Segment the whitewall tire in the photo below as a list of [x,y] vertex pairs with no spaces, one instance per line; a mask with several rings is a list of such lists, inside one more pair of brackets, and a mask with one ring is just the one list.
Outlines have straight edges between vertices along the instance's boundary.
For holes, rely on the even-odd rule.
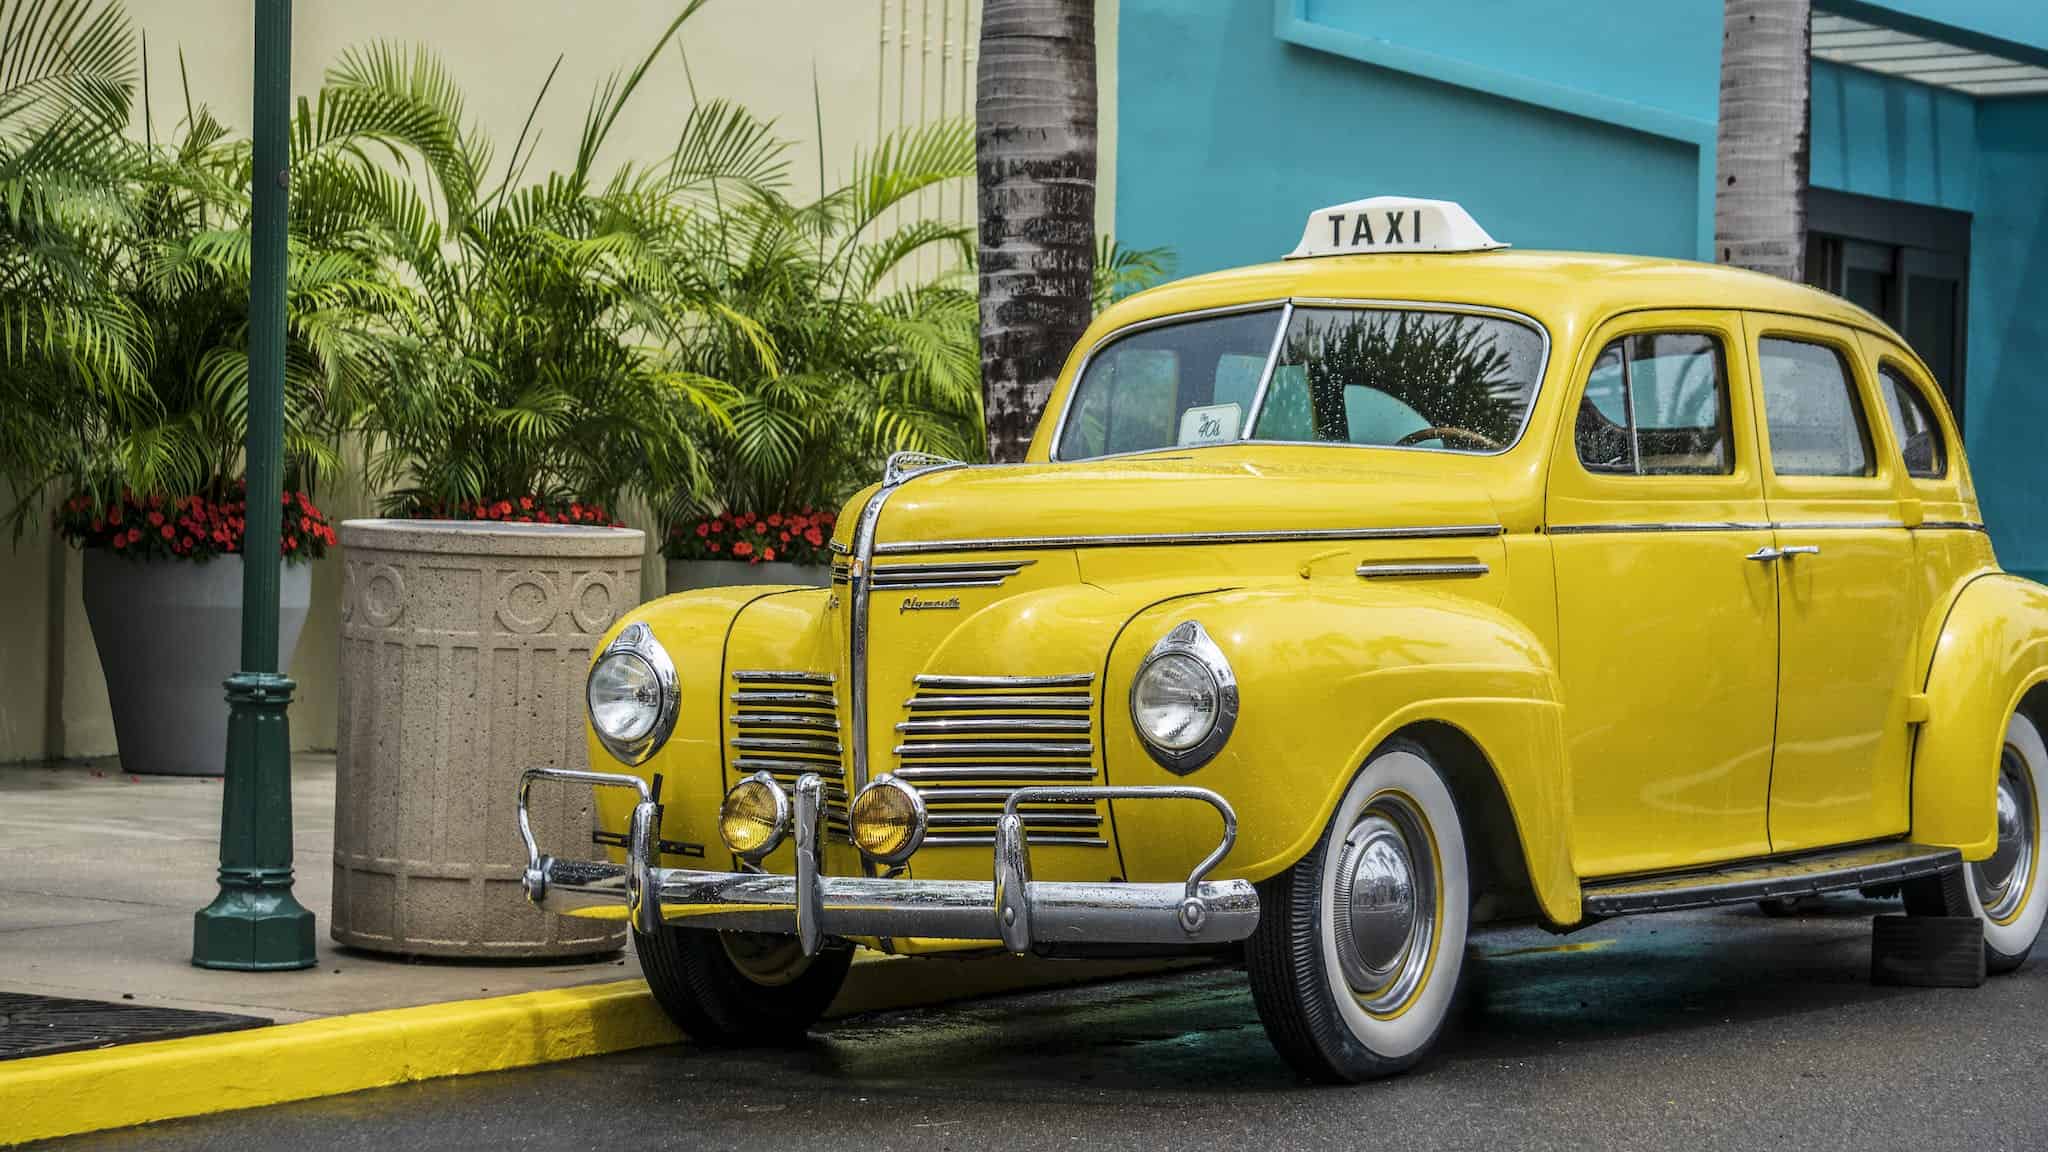
[[1989,858],[1967,864],[1960,878],[1911,882],[1904,891],[1909,914],[1977,916],[1983,923],[1987,972],[2000,973],[2014,971],[2025,961],[2042,929],[2048,905],[2042,872],[2042,801],[2048,794],[2048,748],[2037,725],[2025,713],[2015,713],[2009,720],[1995,783],[1997,845]]
[[1278,1052],[1305,1078],[1325,1082],[1357,1082],[1402,1072],[1429,1055],[1453,1011],[1464,954],[1473,886],[1458,805],[1425,748],[1398,737],[1379,748],[1351,781],[1318,845],[1293,867],[1261,885],[1261,920],[1247,947],[1247,965],[1259,1014]]

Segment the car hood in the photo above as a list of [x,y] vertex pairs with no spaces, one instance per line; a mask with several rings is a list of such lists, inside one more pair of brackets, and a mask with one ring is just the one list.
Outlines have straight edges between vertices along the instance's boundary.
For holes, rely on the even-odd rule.
[[[1500,520],[1481,477],[1460,471],[1458,458],[1440,453],[1374,452],[1391,460],[1367,460],[1359,449],[1243,445],[1087,462],[950,469],[914,477],[889,496],[876,529],[881,551],[938,551],[957,541],[963,550],[997,541],[1032,541],[1083,546],[1136,536],[1202,536],[1494,525]],[[861,494],[841,522],[850,527],[870,493]]]

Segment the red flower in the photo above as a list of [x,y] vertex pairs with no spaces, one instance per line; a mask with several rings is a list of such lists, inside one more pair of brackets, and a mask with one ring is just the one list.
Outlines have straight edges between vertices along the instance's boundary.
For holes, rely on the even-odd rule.
[[786,544],[791,540],[791,533],[787,531],[783,531],[779,533],[780,541]]
[[700,537],[707,537],[709,533],[710,529],[708,524],[701,522],[696,525],[696,535]]
[[147,520],[151,526],[158,526],[164,524],[165,520],[164,514],[159,511],[152,510],[147,515]]
[[522,496],[519,501],[520,507],[524,510],[531,510],[533,507],[533,499],[529,496]]
[[767,519],[767,523],[773,527],[780,527],[783,521],[783,516],[779,513],[771,513]]
[[583,517],[584,513],[584,508],[580,502],[572,502],[570,506],[570,515],[579,519]]
[[711,523],[710,527],[712,532],[723,532],[725,529],[725,523],[723,519],[714,519]]
[[743,557],[750,556],[754,550],[752,544],[744,540],[736,542],[733,546],[733,555]]
[[769,530],[766,524],[756,522],[753,527],[756,534],[766,536]]
[[125,534],[126,538],[129,543],[138,542],[142,534],[139,528],[129,528]]
[[94,533],[98,533],[104,530],[105,524],[104,520],[99,517],[94,517],[91,522],[91,529]]
[[125,534],[118,534],[112,538],[111,546],[116,549],[124,549],[127,541]]
[[713,553],[719,553],[722,549],[722,544],[718,541],[709,541],[707,546],[709,551]]
[[120,505],[114,505],[108,510],[107,517],[107,521],[114,525],[120,525],[122,522],[122,509]]
[[497,515],[502,516],[509,515],[512,509],[511,501],[501,499],[494,507],[494,511]]
[[822,546],[824,538],[817,528],[812,528],[807,530],[804,534],[806,541],[813,546]]
[[165,539],[172,539],[175,534],[175,530],[172,525],[166,524],[161,526],[160,531],[161,536]]
[[776,555],[775,551],[772,547],[768,547],[763,549],[762,559],[770,563],[776,559]]

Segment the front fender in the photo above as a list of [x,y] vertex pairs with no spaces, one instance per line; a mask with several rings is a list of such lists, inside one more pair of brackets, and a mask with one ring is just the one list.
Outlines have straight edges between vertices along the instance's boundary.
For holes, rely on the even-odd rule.
[[[1214,789],[1229,799],[1240,815],[1239,841],[1218,874],[1262,881],[1292,865],[1315,845],[1353,774],[1380,743],[1407,726],[1430,720],[1461,730],[1483,753],[1496,776],[1515,825],[1534,892],[1546,917],[1569,925],[1580,918],[1578,885],[1570,864],[1568,779],[1563,769],[1560,686],[1547,650],[1525,627],[1496,607],[1427,585],[1352,588],[1310,581],[1297,586],[1243,589],[1181,598],[1146,609],[1127,626],[1109,659],[1104,714],[1105,770],[1112,784],[1193,784]],[[1239,720],[1231,739],[1213,761],[1179,778],[1152,761],[1136,735],[1124,695],[1140,661],[1169,629],[1191,618],[1200,622],[1232,663],[1240,687]],[[1118,801],[1112,807],[1128,876],[1154,879],[1184,872],[1214,843],[1212,826],[1173,803]]]
[[[593,651],[593,661],[622,629],[635,621],[648,624],[677,667],[680,692],[678,719],[670,739],[644,763],[628,767],[615,759],[585,723],[588,762],[594,770],[630,774],[647,780],[662,774],[663,821],[659,833],[662,839],[705,846],[711,858],[726,856],[714,824],[725,786],[719,767],[722,761],[722,717],[720,707],[725,646],[729,632],[747,607],[766,598],[806,592],[822,598],[822,590],[766,586],[744,586],[698,590],[666,596],[642,605],[621,617]],[[599,828],[620,831],[628,826],[635,797],[624,789],[594,789]],[[663,866],[703,866],[702,858],[663,858]],[[614,862],[623,862],[623,850],[615,846],[607,850]],[[577,695],[581,695],[582,673],[577,670]]]
[[1956,597],[1935,644],[1925,688],[1929,715],[1918,734],[1913,762],[1911,836],[1915,842],[1956,847],[1970,860],[1988,858],[1995,845],[1995,782],[2008,719],[2029,690],[2048,680],[2048,588],[2008,574],[1994,572],[1971,581]]

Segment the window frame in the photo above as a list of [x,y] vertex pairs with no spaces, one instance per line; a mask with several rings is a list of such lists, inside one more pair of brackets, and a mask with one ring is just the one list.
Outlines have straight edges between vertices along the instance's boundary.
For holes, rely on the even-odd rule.
[[[1955,445],[1936,405],[1918,379],[1896,356],[1881,353],[1876,356],[1872,371],[1879,388],[1887,387],[1885,376],[1888,371],[1917,396],[1938,440],[1941,464],[1940,471],[1930,474],[1915,473],[1905,460],[1902,428],[1888,427],[1894,453],[1903,473],[1910,481],[1931,483],[1952,480],[1955,468]],[[1890,419],[1890,407],[1885,406],[1887,424]],[[1884,396],[1880,392],[1879,401],[1883,404]]]
[[[1887,420],[1871,421],[1870,414],[1882,401],[1876,391],[1873,362],[1865,352],[1857,328],[1808,315],[1751,310],[1744,313],[1754,435],[1767,498],[1787,500],[1867,502],[1894,499],[1902,464]],[[1763,380],[1761,345],[1765,339],[1782,339],[1824,346],[1847,364],[1850,389],[1863,415],[1865,434],[1869,439],[1873,471],[1867,475],[1834,475],[1782,474],[1777,471],[1771,448]]]
[[[1438,300],[1299,296],[1287,296],[1171,313],[1133,321],[1105,333],[1091,345],[1054,391],[1060,409],[1047,442],[1048,463],[1084,463],[1152,454],[1200,451],[1224,447],[1265,446],[1304,446],[1361,451],[1417,452],[1450,459],[1489,459],[1506,455],[1528,442],[1553,364],[1554,344],[1549,327],[1528,313],[1497,306]],[[1489,317],[1517,323],[1537,334],[1541,345],[1528,401],[1514,438],[1495,451],[1461,451],[1419,446],[1368,445],[1337,441],[1258,440],[1242,434],[1239,439],[1206,444],[1174,445],[1089,456],[1065,457],[1059,452],[1069,418],[1076,408],[1075,397],[1094,358],[1123,338],[1149,329],[1211,317],[1279,308],[1282,314],[1252,404],[1241,427],[1245,434],[1257,426],[1292,315],[1296,308],[1344,308],[1446,312]]]
[[[1586,475],[1621,480],[1649,480],[1664,477],[1698,477],[1727,478],[1737,475],[1740,469],[1739,439],[1734,407],[1736,386],[1732,368],[1728,334],[1714,329],[1659,325],[1625,330],[1600,343],[1587,362],[1584,372],[1575,384],[1575,401],[1562,416],[1560,432],[1572,445],[1572,457]],[[1729,456],[1726,469],[1713,471],[1681,470],[1646,472],[1642,470],[1640,432],[1635,411],[1635,396],[1629,369],[1634,362],[1627,343],[1640,337],[1671,336],[1697,336],[1714,342],[1717,357],[1721,420]],[[1608,348],[1621,344],[1622,378],[1621,386],[1634,471],[1611,471],[1590,467],[1579,452],[1577,427],[1594,371]]]

